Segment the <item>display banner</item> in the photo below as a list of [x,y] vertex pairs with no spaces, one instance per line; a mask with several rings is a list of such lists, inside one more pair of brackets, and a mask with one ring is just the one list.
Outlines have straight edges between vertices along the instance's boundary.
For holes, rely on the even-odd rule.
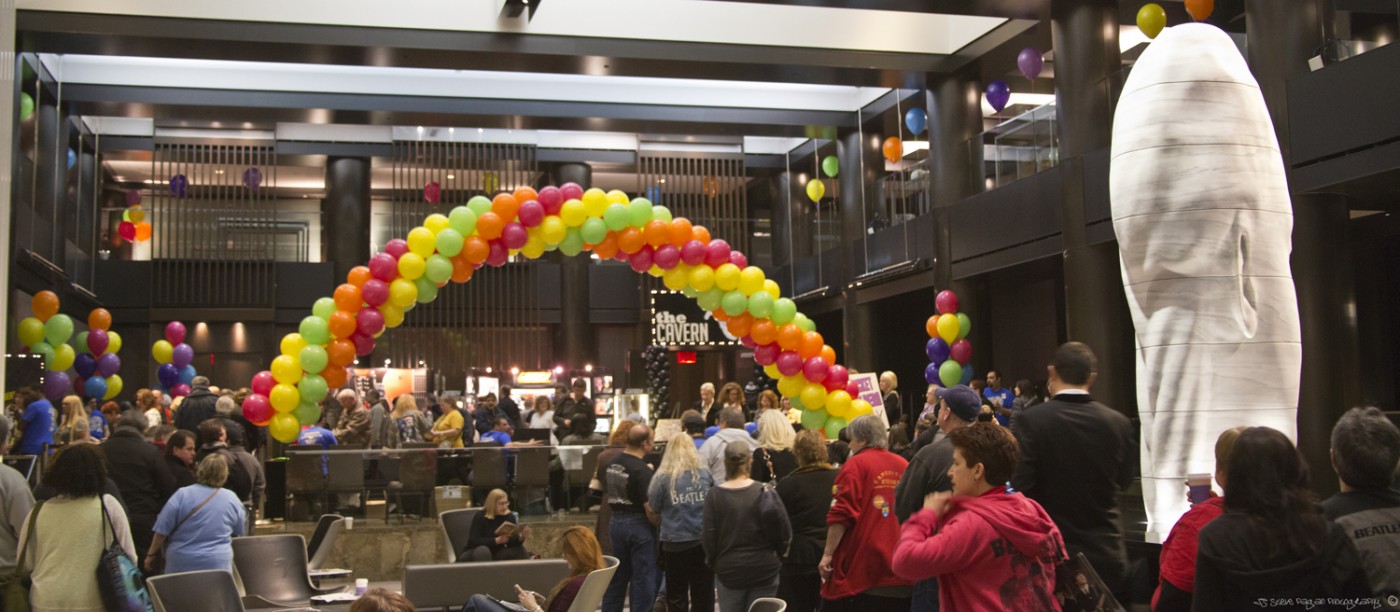
[[865,400],[871,405],[873,414],[877,415],[888,424],[888,419],[879,387],[877,375],[873,373],[864,373],[862,374],[851,374],[848,379],[855,384],[859,392],[857,399]]
[[719,321],[715,319],[694,300],[679,292],[663,291],[652,291],[652,343],[661,346],[728,346],[737,344],[736,339],[729,336]]

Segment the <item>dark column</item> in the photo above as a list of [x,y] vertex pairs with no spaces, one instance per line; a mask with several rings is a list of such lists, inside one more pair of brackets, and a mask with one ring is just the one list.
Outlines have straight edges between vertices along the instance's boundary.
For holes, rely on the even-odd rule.
[[[787,182],[791,180],[788,172],[784,171],[775,174],[766,180],[762,188],[768,190],[772,214],[772,261],[775,270],[784,266],[790,266],[793,262],[792,251],[793,243],[792,220],[789,205]],[[788,278],[778,280],[786,283]]]
[[370,256],[370,181],[371,159],[359,157],[329,157],[326,163],[326,194],[322,204],[322,240],[326,261],[333,264],[336,282],[340,284],[353,267],[366,264]]
[[32,249],[56,265],[63,266],[63,229],[65,220],[61,214],[60,196],[63,192],[63,181],[66,158],[58,152],[62,149],[63,119],[62,114],[54,101],[41,95],[36,110],[37,147],[35,164],[36,182],[34,208],[34,222],[36,229],[46,230],[34,232],[35,242]]
[[[573,257],[563,257],[561,261],[561,317],[559,339],[556,343],[556,362],[565,364],[566,369],[581,368],[587,363],[596,363],[596,343],[589,327],[589,298],[590,294],[589,269],[591,258],[585,254]],[[569,182],[576,183],[587,190],[591,185],[591,166],[579,163],[560,164],[554,171],[554,184],[559,185]]]
[[[857,276],[866,271],[866,226],[869,220],[869,209],[875,201],[872,189],[885,169],[880,147],[883,136],[878,130],[880,123],[876,120],[865,124],[866,130],[847,130],[838,134],[839,186],[841,264],[845,271],[844,280],[848,284]],[[855,289],[842,286],[843,300],[842,319],[843,343],[845,365],[864,371],[876,369],[875,348],[878,338],[875,332],[873,305],[858,303]]]
[[1131,415],[1136,413],[1134,329],[1123,289],[1116,243],[1089,245],[1085,226],[1083,155],[1111,145],[1111,108],[1108,77],[1122,69],[1118,40],[1118,3],[1113,0],[1054,0],[1051,7],[1052,33],[1057,66],[1056,87],[1062,181],[1063,262],[1065,279],[1065,314],[1068,339],[1088,343],[1098,356],[1099,373],[1094,394],[1113,408]]
[[[1328,372],[1325,384],[1302,384],[1298,409],[1298,445],[1313,470],[1313,488],[1325,496],[1337,491],[1337,483],[1328,471],[1331,428],[1342,412],[1359,400],[1357,325],[1352,307],[1355,295],[1348,232],[1349,207],[1347,196],[1339,194],[1296,194],[1292,195],[1294,218],[1293,248],[1291,266],[1298,300],[1303,352],[1302,372]],[[1279,139],[1286,167],[1290,164],[1288,112],[1285,80],[1308,71],[1307,61],[1321,45],[1325,31],[1331,27],[1330,15],[1321,12],[1315,3],[1290,4],[1288,10],[1278,10],[1278,3],[1249,0],[1245,3],[1249,63],[1263,93]]]
[[980,107],[981,91],[980,83],[969,75],[950,75],[936,78],[927,85],[928,129],[930,146],[929,167],[929,190],[935,241],[935,289],[953,287],[951,252],[951,230],[948,207],[983,190],[982,148],[979,136],[983,127]]

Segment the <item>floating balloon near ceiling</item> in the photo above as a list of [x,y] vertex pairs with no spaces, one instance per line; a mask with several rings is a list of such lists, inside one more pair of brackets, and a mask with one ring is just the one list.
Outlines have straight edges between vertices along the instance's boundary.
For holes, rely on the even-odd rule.
[[1017,59],[1018,68],[1023,76],[1029,80],[1034,81],[1041,73],[1043,69],[1043,55],[1039,50],[1032,47],[1027,47],[1020,52]]
[[142,195],[139,190],[128,190],[125,194],[125,202],[128,207],[141,205],[142,200]]
[[1148,38],[1153,39],[1166,27],[1166,15],[1164,9],[1159,5],[1155,3],[1150,3],[1143,6],[1138,12],[1136,18],[1136,22],[1139,28]]
[[987,102],[995,111],[1000,112],[1004,109],[1009,101],[1010,93],[1009,85],[1004,81],[1000,80],[996,80],[987,85],[985,93]]
[[927,124],[927,115],[923,108],[914,107],[906,111],[904,118],[905,124],[911,132],[915,136],[923,132]]
[[182,198],[186,197],[188,186],[188,180],[186,176],[182,174],[173,175],[169,180],[169,184],[171,196],[175,198]]
[[839,171],[839,161],[836,155],[829,155],[822,159],[821,166],[822,171],[828,178],[837,178]]
[[423,193],[425,201],[431,204],[437,204],[440,199],[440,184],[436,181],[431,181],[426,183],[423,189]]
[[256,190],[260,187],[262,179],[262,172],[257,168],[250,167],[245,170],[242,176],[243,185],[251,190]]
[[814,203],[819,203],[825,194],[825,187],[823,183],[820,179],[813,179],[808,181],[806,188],[807,197]]
[[886,160],[892,163],[897,163],[903,158],[903,144],[900,138],[896,137],[889,137],[884,140],[882,144],[882,152]]

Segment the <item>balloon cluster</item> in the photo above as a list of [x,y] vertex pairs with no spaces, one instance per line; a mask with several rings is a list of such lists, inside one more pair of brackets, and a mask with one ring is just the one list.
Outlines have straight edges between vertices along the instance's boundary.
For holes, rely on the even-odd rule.
[[[59,314],[60,302],[56,294],[46,290],[36,294],[30,303],[35,316],[21,320],[17,330],[19,339],[31,352],[43,355],[47,373],[44,384],[44,395],[55,403],[70,393],[92,398],[110,399],[117,396],[123,388],[123,382],[118,373],[121,363],[117,353],[121,347],[121,337],[115,332],[109,331],[112,317],[107,310],[100,308],[92,310],[88,317],[89,331],[74,333],[74,323],[68,315]],[[66,371],[73,368],[76,376],[70,377]],[[76,348],[68,342],[75,339]]]
[[132,190],[127,192],[125,198],[128,207],[122,212],[122,220],[118,226],[118,235],[129,242],[144,242],[150,239],[152,234],[152,226],[145,219],[145,212],[141,205],[142,198],[139,190]]
[[926,381],[931,384],[940,384],[945,387],[969,383],[974,375],[973,368],[969,363],[972,353],[972,344],[966,339],[971,329],[971,320],[966,314],[958,312],[958,298],[952,291],[944,290],[937,294],[935,301],[937,312],[926,321],[926,331],[931,339],[926,344],[926,353],[930,362],[925,371]]
[[181,321],[172,321],[166,325],[164,339],[158,340],[152,345],[151,352],[154,359],[161,364],[157,370],[157,377],[162,389],[175,397],[187,396],[191,390],[190,386],[197,372],[192,363],[194,355],[193,349],[185,341],[187,330]]
[[652,413],[656,415],[669,413],[665,409],[670,403],[669,391],[670,387],[669,371],[670,367],[667,350],[662,346],[652,345],[644,349],[643,356],[646,366],[650,399],[653,408]]

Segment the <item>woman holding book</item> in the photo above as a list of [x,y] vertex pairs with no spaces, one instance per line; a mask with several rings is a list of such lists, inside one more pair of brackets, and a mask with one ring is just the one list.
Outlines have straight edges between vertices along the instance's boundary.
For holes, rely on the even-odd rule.
[[529,534],[529,528],[520,526],[517,516],[510,511],[507,494],[502,489],[494,489],[487,495],[482,511],[473,518],[469,533],[468,550],[482,546],[487,547],[491,552],[493,560],[522,560],[528,557],[523,545]]
[[572,526],[565,531],[562,537],[561,554],[569,569],[569,575],[553,587],[547,595],[523,590],[517,584],[516,593],[518,603],[501,601],[486,595],[474,595],[464,607],[465,612],[567,612],[574,602],[588,575],[604,566],[603,556],[598,541],[590,530],[582,526]]

